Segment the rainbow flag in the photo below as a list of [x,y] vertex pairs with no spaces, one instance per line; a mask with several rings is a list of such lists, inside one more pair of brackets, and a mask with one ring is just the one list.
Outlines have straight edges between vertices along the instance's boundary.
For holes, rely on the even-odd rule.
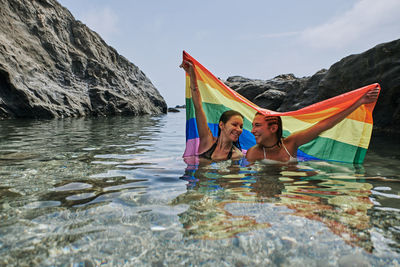
[[[248,100],[227,86],[197,61],[183,50],[183,59],[193,62],[196,75],[198,87],[200,91],[209,127],[213,135],[217,137],[219,117],[224,111],[232,109],[241,113],[244,117],[244,125],[242,135],[238,138],[244,152],[255,144],[255,139],[251,132],[253,118],[257,111],[267,115],[280,115],[283,123],[283,133],[285,137],[296,131],[303,130],[324,119],[340,112],[350,106],[362,96],[365,92],[378,85],[372,84],[309,106],[296,111],[286,112],[277,112],[261,108]],[[334,127],[324,132],[314,140],[300,147],[297,154],[299,159],[329,160],[353,163],[362,163],[369,145],[373,125],[372,114],[376,102],[361,106]],[[191,97],[190,78],[186,73],[186,148],[183,156],[185,157],[197,155],[199,140],[193,103]]]

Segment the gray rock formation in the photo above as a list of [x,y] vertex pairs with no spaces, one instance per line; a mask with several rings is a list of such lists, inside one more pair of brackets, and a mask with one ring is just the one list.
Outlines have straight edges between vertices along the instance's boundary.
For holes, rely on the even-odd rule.
[[171,113],[175,113],[180,112],[179,109],[171,107],[169,107],[168,110],[169,114],[171,111]]
[[281,75],[269,80],[253,80],[237,76],[229,77],[226,82],[227,85],[261,107],[273,110],[282,111],[296,110],[312,104],[361,87],[374,83],[379,83],[382,89],[376,106],[374,112],[374,121],[375,131],[379,132],[400,134],[400,39],[390,42],[381,44],[363,53],[346,57],[333,65],[327,70],[323,69],[310,77],[297,78],[292,74]]
[[101,37],[79,21],[75,20],[71,13],[54,0],[0,0],[0,118],[21,117],[47,118],[77,116],[102,116],[118,114],[126,115],[157,114],[167,112],[167,106],[164,100],[152,83],[140,69],[122,56],[118,54],[116,50],[106,44]]

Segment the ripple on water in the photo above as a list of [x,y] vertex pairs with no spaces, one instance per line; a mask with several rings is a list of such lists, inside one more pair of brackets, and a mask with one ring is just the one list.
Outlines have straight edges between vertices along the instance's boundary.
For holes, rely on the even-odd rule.
[[41,208],[56,207],[58,206],[62,203],[59,201],[36,201],[31,203],[30,203],[24,206],[24,208],[29,209],[36,209]]
[[72,191],[85,189],[92,188],[92,185],[84,183],[76,182],[72,182],[74,183],[69,183],[65,185],[57,187],[52,190],[56,191]]
[[66,200],[74,201],[77,200],[83,200],[95,197],[97,195],[94,193],[79,193],[81,194],[77,194],[69,196],[66,197]]

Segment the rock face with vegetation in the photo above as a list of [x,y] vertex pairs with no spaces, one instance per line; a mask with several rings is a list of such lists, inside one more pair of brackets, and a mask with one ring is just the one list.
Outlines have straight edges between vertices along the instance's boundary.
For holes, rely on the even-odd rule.
[[86,116],[127,115],[156,114],[166,112],[167,106],[164,100],[152,83],[140,69],[122,56],[118,54],[116,50],[106,44],[101,37],[79,21],[76,21],[69,11],[54,0],[0,0],[0,118],[24,117],[43,118]]
[[270,80],[254,80],[245,78],[238,76],[228,77],[226,84],[256,104],[264,108],[280,111],[285,111],[296,110],[312,104],[361,87],[374,83],[379,83],[382,89],[374,111],[374,121],[375,131],[380,132],[400,134],[400,39],[390,42],[381,44],[363,53],[346,57],[334,64],[327,70],[322,70],[310,77],[297,78],[292,74],[280,75]]

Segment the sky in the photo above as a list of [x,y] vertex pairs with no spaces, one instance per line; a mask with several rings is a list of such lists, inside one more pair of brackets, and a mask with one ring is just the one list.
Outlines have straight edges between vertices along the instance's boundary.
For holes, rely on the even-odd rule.
[[170,108],[185,103],[184,89],[185,85],[184,72],[179,66],[182,60],[182,50],[186,51],[215,75],[223,79],[236,75],[254,79],[267,80],[281,74],[293,73],[297,77],[310,76],[322,69],[328,69],[332,64],[349,55],[361,53],[381,43],[392,41],[400,38],[400,0],[299,0],[204,0],[200,1],[176,0],[57,0],[79,20],[97,33],[120,54],[140,68],[152,82],[164,98]]

